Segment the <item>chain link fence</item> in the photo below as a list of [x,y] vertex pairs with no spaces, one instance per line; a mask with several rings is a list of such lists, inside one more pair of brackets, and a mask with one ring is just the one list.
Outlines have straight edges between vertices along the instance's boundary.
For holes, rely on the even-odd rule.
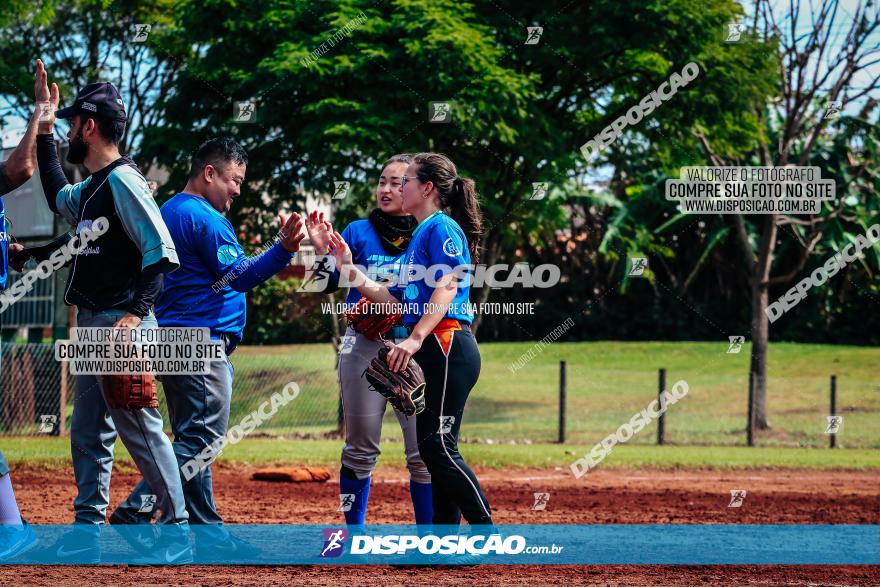
[[[335,355],[331,346],[327,345],[292,345],[280,347],[242,347],[233,354],[232,360],[235,370],[230,426],[236,424],[271,398],[273,393],[282,391],[286,384],[293,382],[301,389],[299,395],[256,429],[255,433],[317,437],[336,434],[338,429],[338,388],[335,369]],[[22,436],[47,434],[64,435],[68,429],[73,406],[75,375],[69,374],[66,365],[55,360],[53,345],[41,343],[17,343],[3,342],[0,360],[0,434]],[[160,410],[168,423],[167,406],[159,383]]]
[[[617,430],[658,396],[657,366],[668,367],[668,387],[683,378],[691,388],[687,396],[666,413],[666,442],[681,445],[745,445],[748,383],[748,351],[744,346],[742,355],[725,355],[723,347],[710,363],[705,358],[716,354],[710,343],[557,343],[523,366],[516,359],[531,347],[528,343],[481,344],[483,362],[480,380],[469,399],[462,429],[462,441],[489,443],[545,443],[558,441],[560,402],[559,359],[568,360],[565,409],[566,443],[591,445]],[[768,410],[771,429],[756,432],[757,446],[828,447],[829,377],[837,372],[838,400],[836,413],[843,418],[837,446],[848,448],[880,448],[880,429],[874,425],[880,413],[880,381],[868,366],[877,359],[876,349],[780,345],[776,368],[782,370],[768,378]],[[265,435],[288,438],[335,438],[339,432],[339,399],[335,348],[326,343],[239,347],[232,357],[235,370],[230,426],[236,425],[292,382],[301,388],[297,397],[259,424],[250,436]],[[63,364],[55,361],[52,344],[3,343],[0,373],[0,435],[66,435],[72,410],[74,376],[67,374]],[[645,445],[657,442],[656,421],[652,421],[629,440],[628,444]],[[391,408],[387,408],[383,438],[400,438],[400,430]],[[168,422],[163,393],[160,389],[161,410]],[[790,366],[800,360],[804,366]]]
[[0,358],[0,433],[11,435],[31,435],[45,433],[64,433],[66,422],[59,417],[61,413],[67,413],[67,401],[62,392],[73,383],[63,371],[61,363],[56,362],[52,345],[34,343],[24,344],[3,342]]

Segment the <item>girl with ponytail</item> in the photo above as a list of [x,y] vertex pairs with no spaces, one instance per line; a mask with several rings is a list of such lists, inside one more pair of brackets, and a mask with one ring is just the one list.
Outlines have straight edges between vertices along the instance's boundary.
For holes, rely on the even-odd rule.
[[387,287],[370,280],[354,266],[350,249],[343,236],[335,232],[330,239],[331,250],[341,271],[356,283],[360,292],[374,302],[386,303],[403,302],[404,324],[409,336],[389,352],[387,362],[392,370],[402,370],[412,356],[421,367],[426,377],[426,409],[416,417],[419,452],[431,475],[433,491],[434,524],[458,524],[462,516],[471,524],[492,524],[489,504],[475,475],[463,460],[458,448],[459,430],[466,401],[479,376],[481,364],[479,349],[470,328],[474,315],[469,301],[470,265],[477,260],[481,233],[481,219],[477,192],[473,180],[460,177],[453,162],[443,155],[435,153],[421,153],[414,156],[402,179],[402,209],[418,222],[404,257],[398,285]]
[[[380,441],[387,400],[371,389],[363,373],[384,343],[373,339],[349,327],[346,332],[347,343],[337,362],[344,420],[345,440],[342,450],[340,476],[340,497],[351,505],[343,511],[348,526],[362,527],[365,523],[373,471],[380,455]],[[388,159],[382,166],[375,193],[376,205],[367,219],[357,220],[347,226],[342,234],[351,247],[355,263],[374,273],[393,274],[397,272],[416,226],[416,220],[401,209],[401,181],[413,157],[408,154],[397,154]],[[417,525],[430,525],[433,518],[430,475],[419,454],[415,420],[396,412],[403,434],[406,461],[410,474],[410,492]],[[317,212],[312,212],[305,225],[318,254],[325,255],[329,248],[330,227]],[[410,334],[401,326],[395,326],[388,335],[389,339],[402,342]],[[346,305],[351,308],[362,298],[361,293],[351,288],[346,299]],[[339,280],[331,277],[327,294],[335,291]]]

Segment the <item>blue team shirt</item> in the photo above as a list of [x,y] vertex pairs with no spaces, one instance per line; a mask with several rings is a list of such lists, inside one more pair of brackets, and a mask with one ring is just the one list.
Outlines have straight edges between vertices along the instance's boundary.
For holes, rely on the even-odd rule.
[[[426,268],[436,266],[433,273],[435,279],[447,274],[455,272],[463,274],[455,268],[470,265],[471,260],[466,238],[460,226],[446,214],[439,212],[427,218],[416,227],[413,237],[405,254],[404,275],[411,275],[413,265],[420,265]],[[402,301],[405,312],[403,320],[405,326],[413,326],[417,324],[430,300],[435,288],[427,283],[425,279],[419,279],[391,289],[392,293]],[[456,319],[463,323],[471,324],[474,316],[469,302],[470,270],[466,279],[459,280],[456,294],[445,317]]]
[[288,265],[293,256],[277,242],[258,257],[248,258],[239,243],[231,223],[202,197],[180,192],[161,207],[161,214],[174,242],[181,266],[175,271],[165,276],[163,292],[155,306],[156,319],[161,327],[209,327],[213,332],[228,334],[239,342],[246,322],[246,292],[263,282]]
[[8,277],[8,233],[6,224],[5,207],[2,197],[0,197],[0,290],[5,289]]
[[[348,225],[342,233],[343,238],[351,249],[354,264],[364,268],[366,273],[369,278],[380,283],[391,281],[398,275],[400,264],[403,258],[403,253],[396,255],[387,254],[378,235],[368,219],[354,221]],[[362,297],[356,288],[351,287],[347,296],[345,304],[356,304]]]

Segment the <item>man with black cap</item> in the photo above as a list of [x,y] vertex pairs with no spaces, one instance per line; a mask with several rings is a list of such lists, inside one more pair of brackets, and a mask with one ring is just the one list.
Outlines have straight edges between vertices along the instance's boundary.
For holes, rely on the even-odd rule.
[[[175,248],[146,180],[130,157],[121,155],[118,148],[127,120],[123,102],[116,88],[108,82],[96,83],[82,87],[71,106],[58,110],[58,86],[47,87],[45,67],[38,61],[38,74],[42,79],[36,97],[41,106],[48,103],[49,111],[40,118],[37,140],[37,158],[43,188],[49,207],[77,228],[77,233],[91,228],[93,222],[102,217],[108,219],[106,231],[75,256],[64,295],[65,303],[77,306],[77,327],[158,328],[152,306],[162,288],[162,275],[179,267]],[[74,405],[70,429],[73,463],[78,492],[74,503],[76,523],[84,525],[60,540],[55,554],[61,562],[69,555],[80,563],[101,558],[97,538],[98,525],[104,523],[108,503],[115,437],[119,435],[144,478],[154,490],[164,537],[157,542],[145,536],[142,544],[167,564],[192,561],[188,538],[188,519],[177,462],[158,408],[132,410],[109,408],[98,376],[78,375],[75,382]],[[74,186],[67,182],[58,160],[53,136],[55,117],[70,119],[68,162],[84,165],[92,175]]]

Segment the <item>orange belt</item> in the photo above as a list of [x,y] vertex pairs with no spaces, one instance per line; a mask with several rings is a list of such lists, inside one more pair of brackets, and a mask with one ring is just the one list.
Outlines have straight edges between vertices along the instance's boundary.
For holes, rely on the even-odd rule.
[[[452,341],[453,332],[462,330],[462,324],[456,319],[448,318],[444,318],[437,325],[432,332],[436,336],[445,356],[448,356]],[[469,325],[465,324],[464,326],[469,330]]]

